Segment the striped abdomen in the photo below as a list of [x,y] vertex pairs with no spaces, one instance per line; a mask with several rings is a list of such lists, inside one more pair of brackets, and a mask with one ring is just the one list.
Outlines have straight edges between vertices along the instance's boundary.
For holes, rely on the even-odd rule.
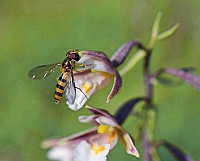
[[64,92],[66,86],[68,75],[67,73],[62,73],[58,79],[56,86],[55,93],[54,98],[55,96],[55,103],[58,104]]

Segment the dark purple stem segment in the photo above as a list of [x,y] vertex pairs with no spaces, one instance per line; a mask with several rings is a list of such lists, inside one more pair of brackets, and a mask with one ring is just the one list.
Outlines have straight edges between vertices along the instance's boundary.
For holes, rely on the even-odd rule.
[[150,59],[151,53],[152,51],[150,50],[146,50],[146,55],[144,63],[144,76],[145,86],[146,98],[149,103],[151,103],[152,99],[152,85],[150,81],[151,76],[150,72],[149,68],[150,70]]

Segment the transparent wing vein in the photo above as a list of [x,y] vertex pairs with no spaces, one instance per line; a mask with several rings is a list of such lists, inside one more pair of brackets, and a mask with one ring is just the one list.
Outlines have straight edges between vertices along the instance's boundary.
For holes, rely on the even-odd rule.
[[65,92],[65,96],[67,100],[67,101],[69,104],[73,104],[75,101],[76,95],[76,91],[74,81],[73,74],[74,73],[70,72],[68,74],[67,84],[66,85]]
[[50,75],[50,74],[54,72],[54,70],[61,64],[57,63],[56,64],[52,64],[46,65],[38,66],[34,68],[29,71],[28,76],[33,79],[40,79],[45,78]]

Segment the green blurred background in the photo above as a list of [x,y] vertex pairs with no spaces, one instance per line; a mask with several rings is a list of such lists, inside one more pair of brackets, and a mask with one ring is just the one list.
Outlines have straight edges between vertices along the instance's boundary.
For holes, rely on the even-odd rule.
[[[39,65],[55,63],[63,60],[67,51],[77,48],[80,50],[97,50],[105,52],[110,57],[124,42],[134,39],[139,39],[147,46],[152,25],[158,11],[162,11],[163,15],[160,26],[161,31],[168,29],[176,23],[180,23],[181,26],[175,34],[170,38],[156,44],[152,58],[152,71],[165,66],[179,68],[185,66],[194,66],[200,69],[200,9],[200,2],[197,0],[164,0],[160,1],[152,0],[59,0],[36,0],[32,1],[26,0],[0,0],[0,37],[0,87],[1,91],[0,104],[0,160],[13,161],[21,161],[46,160],[46,150],[40,149],[40,142],[46,138],[66,136],[87,128],[91,126],[77,122],[77,117],[82,114],[89,114],[88,110],[82,109],[76,113],[67,108],[64,98],[59,105],[55,105],[53,96],[57,77],[59,75],[59,71],[54,72],[51,76],[43,80],[35,81],[28,78],[27,74],[30,69]],[[200,159],[200,127],[199,107],[200,101],[200,92],[189,85],[185,84],[174,88],[168,88],[161,86],[156,86],[154,99],[159,109],[159,115],[156,136],[157,139],[166,139],[171,142],[182,148],[196,160]],[[112,86],[110,85],[104,90],[97,93],[86,103],[91,106],[106,109],[112,113],[127,100],[134,97],[144,95],[144,89],[142,77],[142,61],[138,65],[123,77],[123,86],[120,93],[108,104],[104,103],[108,94]],[[117,161],[126,160],[141,160],[127,154],[119,143],[118,146],[109,154],[108,159]],[[124,124],[124,128],[134,136],[136,135],[133,128],[136,121],[132,116]],[[164,161],[173,160],[170,154],[165,150],[161,148],[159,153]],[[139,141],[135,141],[137,146],[141,152]],[[133,55],[135,50],[133,50],[130,55]],[[123,68],[126,62],[119,68]],[[200,75],[200,71],[196,72]]]

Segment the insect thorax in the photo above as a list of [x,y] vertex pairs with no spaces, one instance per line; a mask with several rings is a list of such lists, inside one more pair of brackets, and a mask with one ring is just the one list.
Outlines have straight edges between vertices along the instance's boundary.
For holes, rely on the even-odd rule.
[[62,72],[70,72],[75,66],[75,61],[74,60],[69,58],[68,56],[66,59],[65,57],[65,59],[62,63],[60,70]]

